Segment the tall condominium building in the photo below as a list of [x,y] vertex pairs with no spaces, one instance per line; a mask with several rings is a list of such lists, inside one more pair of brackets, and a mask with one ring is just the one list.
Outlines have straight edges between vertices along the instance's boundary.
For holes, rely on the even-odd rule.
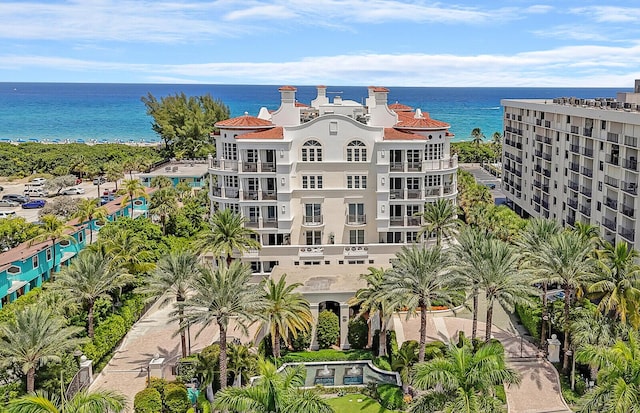
[[279,109],[270,113],[263,107],[257,117],[246,115],[216,123],[219,133],[215,134],[216,158],[210,159],[209,172],[212,177],[210,192],[211,209],[229,208],[239,212],[247,219],[246,226],[256,229],[262,249],[243,254],[242,261],[251,263],[255,274],[268,274],[277,263],[282,267],[362,264],[381,266],[386,265],[402,245],[417,241],[422,222],[420,215],[426,203],[442,198],[455,202],[457,191],[456,186],[457,158],[450,154],[449,124],[429,118],[428,114],[397,103],[387,105],[389,89],[369,86],[365,104],[343,98],[338,93],[330,100],[325,86],[317,86],[317,97],[307,105],[296,101],[296,87],[280,87],[281,101]]
[[636,80],[634,93],[618,93],[617,98],[596,98],[592,99],[560,98],[545,100],[502,100],[504,112],[503,181],[508,200],[517,212],[530,216],[551,218],[572,226],[578,221],[600,226],[602,236],[609,242],[625,241],[633,246],[635,242],[635,235],[640,229],[638,222],[638,142],[640,135],[640,80]]

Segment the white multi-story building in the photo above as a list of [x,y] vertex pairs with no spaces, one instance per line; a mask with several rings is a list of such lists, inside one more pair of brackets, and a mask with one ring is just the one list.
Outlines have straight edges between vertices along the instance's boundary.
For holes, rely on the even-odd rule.
[[[420,215],[426,203],[443,197],[455,203],[457,158],[450,155],[449,124],[429,118],[429,114],[398,104],[387,105],[388,89],[369,86],[365,105],[336,95],[331,102],[324,86],[317,87],[317,96],[307,106],[296,101],[296,87],[280,87],[281,101],[279,109],[271,113],[263,108],[257,117],[246,115],[218,122],[219,133],[215,137],[217,158],[210,160],[209,174],[213,177],[210,192],[212,208],[232,208],[248,219],[246,225],[257,231],[262,249],[243,254],[242,261],[251,263],[255,274],[268,274],[277,263],[282,267],[362,264],[385,266],[402,245],[415,242],[422,223]],[[314,272],[322,272],[321,267],[316,267]]]
[[635,235],[640,229],[638,219],[638,142],[640,135],[640,80],[636,80],[634,93],[618,93],[617,98],[578,99],[574,98],[560,98],[545,100],[501,100],[504,111],[503,184],[508,200],[517,212],[529,216],[552,218],[569,225],[581,222],[600,226],[602,236],[609,242],[625,241],[633,246],[635,242]]

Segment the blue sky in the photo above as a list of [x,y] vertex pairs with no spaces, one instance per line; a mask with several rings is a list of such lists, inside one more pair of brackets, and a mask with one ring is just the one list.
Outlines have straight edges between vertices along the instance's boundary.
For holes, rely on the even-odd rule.
[[0,0],[0,81],[85,82],[337,85],[432,86],[531,86],[632,87],[634,78],[640,78],[640,1],[545,0],[465,0],[444,2],[384,0],[304,0],[282,1],[223,0],[213,1],[182,0],[74,0],[64,1]]

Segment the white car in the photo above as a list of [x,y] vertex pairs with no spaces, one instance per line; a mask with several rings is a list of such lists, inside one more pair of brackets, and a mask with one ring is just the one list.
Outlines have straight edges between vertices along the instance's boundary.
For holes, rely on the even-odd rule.
[[38,177],[40,178],[35,178],[28,183],[28,185],[35,186],[39,186],[44,185],[44,184],[47,180],[44,178]]
[[72,187],[70,188],[64,189],[61,193],[64,195],[71,195],[84,194],[85,192],[84,188],[78,187]]
[[8,199],[4,199],[0,200],[0,207],[16,207],[20,205],[17,201],[13,201]]

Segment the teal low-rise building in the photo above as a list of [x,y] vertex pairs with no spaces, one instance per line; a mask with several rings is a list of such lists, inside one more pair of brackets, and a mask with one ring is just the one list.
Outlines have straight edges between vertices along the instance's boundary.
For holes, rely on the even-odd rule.
[[141,183],[146,187],[150,187],[153,177],[164,176],[170,179],[174,187],[183,182],[187,183],[193,189],[198,190],[204,186],[208,175],[208,161],[205,159],[190,159],[192,160],[172,161],[168,162],[147,173],[140,174]]

